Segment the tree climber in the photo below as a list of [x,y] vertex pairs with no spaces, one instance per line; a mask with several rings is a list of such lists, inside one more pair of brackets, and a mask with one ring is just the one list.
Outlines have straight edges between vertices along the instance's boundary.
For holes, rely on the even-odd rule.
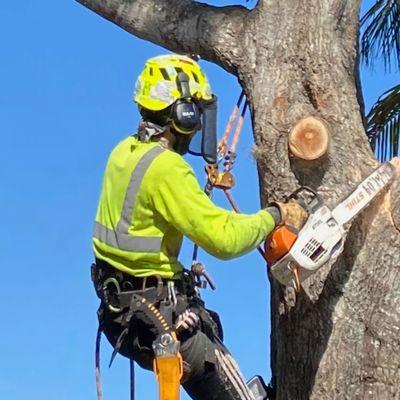
[[208,163],[216,162],[216,98],[212,93],[206,77],[198,64],[190,58],[172,54],[149,59],[136,83],[134,98],[142,117],[137,134],[124,139],[112,152],[107,163],[94,229],[93,244],[96,261],[93,271],[93,278],[97,293],[102,300],[98,313],[101,328],[116,352],[136,361],[141,367],[152,370],[154,355],[152,346],[156,334],[154,325],[141,313],[134,313],[127,319],[128,307],[111,306],[108,283],[117,283],[119,293],[157,287],[157,296],[153,305],[177,330],[183,362],[182,386],[193,399],[206,400],[251,399],[236,364],[222,343],[222,329],[217,313],[207,310],[200,298],[193,275],[184,269],[178,258],[183,234],[216,258],[228,259],[240,256],[256,248],[276,226],[286,223],[300,228],[308,215],[297,203],[280,204],[276,203],[252,215],[238,214],[216,207],[199,186],[193,171],[181,156],[189,152],[192,139],[196,133],[201,144],[201,154]]

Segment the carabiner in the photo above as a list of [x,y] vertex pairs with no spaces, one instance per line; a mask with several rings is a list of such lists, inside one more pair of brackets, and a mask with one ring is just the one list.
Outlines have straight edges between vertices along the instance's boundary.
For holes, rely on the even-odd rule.
[[106,304],[106,305],[110,311],[117,313],[121,312],[124,308],[113,306],[110,302],[110,300],[109,296],[105,294],[108,290],[108,286],[111,284],[115,286],[116,290],[115,294],[120,295],[121,291],[120,285],[116,278],[112,277],[108,277],[103,283],[102,289],[103,291],[104,300]]

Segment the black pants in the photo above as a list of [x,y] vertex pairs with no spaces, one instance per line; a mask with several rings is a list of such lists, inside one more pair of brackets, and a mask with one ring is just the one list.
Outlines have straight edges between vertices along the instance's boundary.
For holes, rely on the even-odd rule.
[[[204,308],[200,302],[178,293],[178,303],[187,302],[187,307],[195,310],[200,319],[199,326],[193,331],[184,331],[178,336],[181,343],[180,351],[183,359],[183,367],[184,373],[181,384],[193,400],[252,400],[248,393],[247,388],[234,361],[222,342],[222,330],[217,314]],[[150,324],[137,313],[133,317],[128,335],[125,338],[118,353],[128,358],[133,359],[143,368],[152,370],[154,354],[152,348],[152,344],[156,337],[155,327]],[[122,331],[121,323],[126,311],[117,313],[110,311],[102,302],[98,312],[99,319],[102,329],[113,348]]]

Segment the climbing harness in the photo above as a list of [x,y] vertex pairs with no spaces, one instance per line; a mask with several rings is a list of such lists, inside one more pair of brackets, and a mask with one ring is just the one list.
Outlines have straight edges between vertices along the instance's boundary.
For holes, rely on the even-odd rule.
[[[98,275],[97,266],[92,264],[92,279],[95,285],[97,293],[105,307],[112,313],[118,314],[127,309],[122,319],[121,325],[123,329],[116,342],[109,365],[113,362],[131,328],[132,316],[141,312],[142,317],[154,326],[157,334],[152,346],[155,356],[153,364],[153,369],[159,385],[159,399],[178,400],[179,396],[180,380],[183,373],[183,362],[179,351],[180,343],[176,335],[177,330],[172,324],[172,312],[177,303],[177,299],[173,281],[168,280],[166,287],[159,276],[155,276],[158,285],[146,288],[147,278],[143,278],[143,287],[139,290],[123,290],[119,281],[114,277],[108,277],[99,285],[101,279]],[[102,328],[99,322],[96,338],[95,364],[97,396],[98,400],[103,400],[101,384],[100,353]],[[131,400],[135,399],[134,362],[130,359],[130,396]],[[178,328],[184,329],[189,319],[194,323],[192,314],[190,313],[179,320],[184,324]],[[160,310],[153,305],[160,301]],[[122,286],[128,287],[127,282],[123,282]]]

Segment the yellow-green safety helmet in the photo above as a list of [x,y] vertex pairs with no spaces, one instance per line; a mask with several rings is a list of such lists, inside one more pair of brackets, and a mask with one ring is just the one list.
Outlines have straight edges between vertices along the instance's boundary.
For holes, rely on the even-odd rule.
[[189,82],[190,92],[193,98],[200,100],[208,100],[212,99],[211,89],[206,76],[196,61],[186,56],[175,54],[163,55],[152,58],[147,61],[143,70],[136,82],[134,97],[134,101],[144,108],[153,111],[163,110],[172,104],[182,96],[176,84],[176,78],[179,72],[185,72],[189,78]]

